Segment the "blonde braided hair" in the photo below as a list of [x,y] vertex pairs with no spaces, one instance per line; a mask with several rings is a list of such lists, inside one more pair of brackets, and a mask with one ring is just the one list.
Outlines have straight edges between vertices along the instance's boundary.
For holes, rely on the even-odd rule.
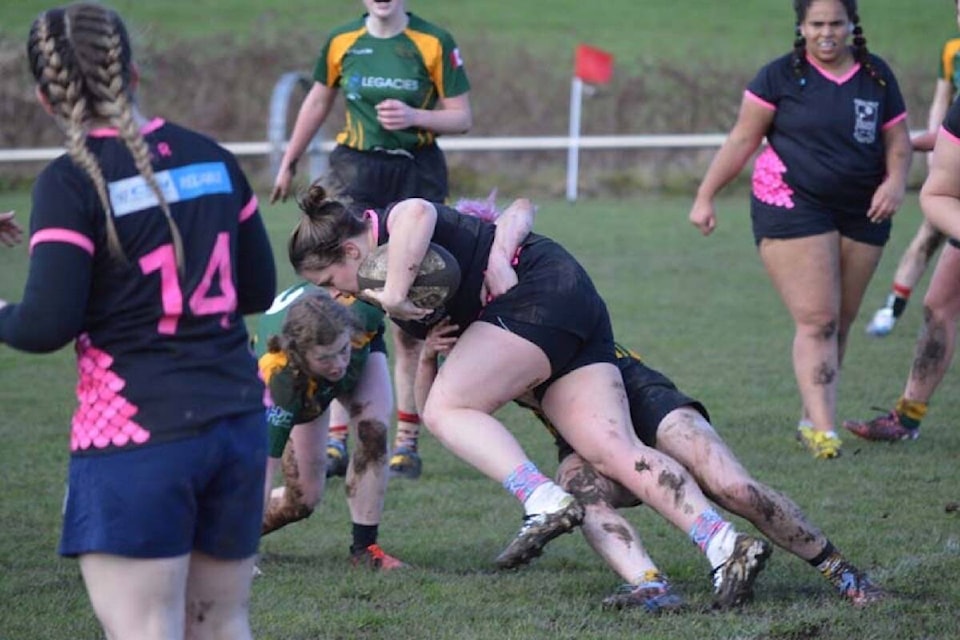
[[40,89],[49,101],[55,117],[66,132],[68,152],[71,158],[93,181],[105,213],[109,248],[115,256],[125,259],[116,230],[104,177],[98,162],[86,145],[87,130],[93,120],[105,120],[118,130],[120,138],[132,155],[136,168],[156,196],[170,228],[178,271],[183,275],[184,255],[182,238],[152,167],[149,149],[134,116],[131,82],[132,55],[128,35],[121,19],[116,13],[97,4],[78,3],[45,12],[34,21],[28,43],[28,52],[32,71]]

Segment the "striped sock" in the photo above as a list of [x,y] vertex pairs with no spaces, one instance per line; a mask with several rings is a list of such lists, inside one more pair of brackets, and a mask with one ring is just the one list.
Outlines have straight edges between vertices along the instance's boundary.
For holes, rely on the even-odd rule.
[[394,450],[401,448],[407,448],[416,451],[418,444],[420,419],[418,413],[409,413],[397,410],[397,431],[394,444]]
[[504,488],[515,495],[524,504],[536,488],[551,481],[539,471],[532,461],[527,460],[516,468],[502,483]]
[[712,508],[708,508],[699,515],[688,533],[691,540],[703,551],[714,568],[721,565],[729,557],[733,550],[736,537],[736,533],[732,525],[726,521]]
[[343,443],[347,442],[348,432],[348,427],[345,423],[344,425],[331,425],[329,428],[328,439],[337,440]]
[[906,307],[912,292],[912,288],[900,285],[894,283],[892,287],[892,291],[888,298],[887,307],[891,308],[895,318],[899,318],[902,314]]
[[928,406],[926,402],[914,401],[901,397],[898,401],[894,410],[897,415],[902,426],[908,429],[917,429],[928,411]]

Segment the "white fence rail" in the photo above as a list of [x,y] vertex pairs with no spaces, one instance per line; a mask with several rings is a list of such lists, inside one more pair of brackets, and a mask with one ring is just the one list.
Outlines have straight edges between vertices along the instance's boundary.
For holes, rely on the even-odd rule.
[[[572,125],[570,135],[565,137],[461,137],[439,138],[437,143],[445,151],[518,151],[563,150],[567,152],[568,160],[567,172],[568,200],[576,199],[576,186],[579,172],[577,160],[580,150],[599,149],[631,149],[698,148],[719,146],[725,138],[725,134],[579,136],[579,114],[576,129]],[[286,144],[289,129],[287,119],[291,104],[298,92],[307,93],[313,85],[313,78],[302,72],[292,71],[281,74],[272,91],[267,126],[267,140],[263,142],[246,142],[224,143],[225,147],[237,156],[269,156],[272,172],[276,172]],[[336,143],[322,138],[319,132],[306,149],[309,162],[309,175],[313,180],[325,172],[327,155]],[[63,153],[63,148],[0,149],[0,163],[50,160]]]
[[[659,135],[583,136],[576,139],[577,147],[581,149],[607,149],[706,148],[720,146],[727,134],[664,134]],[[512,151],[567,150],[571,147],[571,138],[567,136],[542,137],[459,137],[439,138],[439,146],[446,151]],[[39,161],[51,160],[65,152],[61,146],[41,148],[0,148],[0,163]],[[267,141],[224,143],[225,147],[237,156],[261,156],[275,153],[284,148]],[[319,143],[319,150],[327,154],[334,146],[333,140]]]

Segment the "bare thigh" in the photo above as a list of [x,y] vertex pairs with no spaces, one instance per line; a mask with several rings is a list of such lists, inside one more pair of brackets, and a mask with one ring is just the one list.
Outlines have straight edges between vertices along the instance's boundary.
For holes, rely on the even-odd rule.
[[766,270],[787,309],[797,324],[813,324],[838,321],[840,307],[840,243],[838,233],[830,233],[795,239],[764,239],[760,245],[760,254]]
[[534,344],[504,329],[485,322],[475,322],[467,328],[445,360],[429,393],[428,405],[475,409],[487,413],[492,413],[508,402],[535,388],[550,376],[550,364],[544,352]]
[[138,559],[106,554],[86,554],[79,557],[80,568],[94,611],[110,640],[169,640],[182,637],[185,621],[187,580],[190,563],[190,555],[157,559]]
[[700,413],[690,408],[684,407],[670,412],[661,422],[657,432],[657,449],[663,452],[683,465],[694,477],[707,494],[715,497],[722,493],[724,485],[741,483],[750,479],[749,474],[719,435]]

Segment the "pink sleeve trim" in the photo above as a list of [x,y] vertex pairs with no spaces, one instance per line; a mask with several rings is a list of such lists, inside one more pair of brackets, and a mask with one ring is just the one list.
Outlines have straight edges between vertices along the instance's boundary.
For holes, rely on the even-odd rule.
[[30,244],[30,250],[31,254],[36,245],[45,242],[60,242],[74,245],[92,256],[94,254],[95,246],[92,240],[83,234],[71,230],[58,228],[51,228],[38,231],[31,237]]
[[903,112],[885,123],[882,127],[883,130],[886,130],[907,118],[907,112]]
[[744,97],[749,100],[763,107],[774,111],[777,109],[776,105],[765,100],[748,90],[744,90]]
[[[105,138],[118,137],[119,134],[117,128],[104,127],[91,130],[88,135],[95,138]],[[141,133],[145,135],[151,133],[164,125],[165,123],[164,119],[158,117],[151,120],[140,128]]]
[[240,211],[239,221],[242,223],[254,215],[255,215],[258,210],[258,200],[256,195],[253,195],[248,203]]
[[950,141],[955,144],[960,144],[960,137],[958,137],[941,125],[938,132],[938,137],[942,136]]

